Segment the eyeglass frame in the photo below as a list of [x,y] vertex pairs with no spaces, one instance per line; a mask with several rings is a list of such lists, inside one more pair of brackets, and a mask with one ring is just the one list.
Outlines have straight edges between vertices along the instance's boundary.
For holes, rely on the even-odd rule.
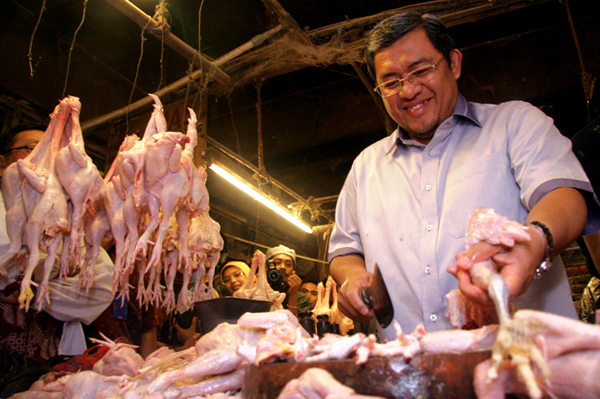
[[5,152],[4,153],[4,154],[8,154],[14,151],[25,150],[26,150],[28,154],[32,152],[34,150],[38,143],[31,143],[23,146],[11,148]]
[[[404,87],[404,83],[402,82],[408,81],[413,84],[422,84],[418,82],[415,83],[413,74],[417,73],[430,70],[432,72],[434,72],[440,63],[446,56],[442,56],[435,64],[431,64],[425,65],[414,70],[408,73],[405,78],[390,79],[378,85],[373,90],[383,98],[390,97],[397,94],[401,92]],[[398,91],[394,93],[384,96],[380,88],[385,85],[392,82],[397,82],[401,85]]]
[[238,269],[238,271],[234,271],[231,276],[225,276],[222,282],[224,284],[228,284],[235,278],[237,279],[243,275],[245,276],[244,270]]

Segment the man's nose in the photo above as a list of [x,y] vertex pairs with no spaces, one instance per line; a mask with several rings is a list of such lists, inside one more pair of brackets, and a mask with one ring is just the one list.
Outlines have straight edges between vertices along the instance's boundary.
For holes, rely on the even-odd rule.
[[401,98],[411,99],[415,97],[422,90],[422,86],[420,83],[412,82],[409,80],[405,80],[403,83],[402,87],[398,93],[398,96]]

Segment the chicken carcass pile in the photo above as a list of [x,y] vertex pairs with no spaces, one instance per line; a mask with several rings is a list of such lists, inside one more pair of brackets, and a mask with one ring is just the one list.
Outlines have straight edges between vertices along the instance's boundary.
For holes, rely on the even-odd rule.
[[[161,398],[167,397],[183,398],[235,393],[242,388],[247,365],[285,360],[295,362],[304,361],[311,362],[329,359],[344,359],[358,355],[357,360],[364,363],[369,356],[382,355],[393,356],[404,353],[414,354],[418,344],[417,338],[404,336],[400,331],[398,340],[384,345],[376,343],[374,337],[365,337],[362,333],[351,337],[328,334],[320,340],[317,336],[310,337],[292,313],[285,309],[272,312],[244,314],[235,325],[223,323],[199,339],[195,346],[179,353],[165,347],[159,349],[143,360],[134,350],[133,346],[107,340],[95,340],[109,348],[103,358],[94,365],[93,369],[74,373],[55,373],[55,378],[47,374],[28,391],[18,394],[15,398],[35,398],[51,392],[57,393],[55,397],[76,397],[81,398],[112,397]],[[350,394],[352,390],[336,384],[329,387],[334,391]],[[310,381],[299,381],[304,393],[309,391]],[[312,389],[321,390],[319,381],[315,380]]]
[[[116,247],[115,271],[113,289],[120,297],[129,298],[130,278],[133,272],[138,274],[137,298],[141,305],[151,303],[171,309],[177,306],[180,310],[189,308],[193,302],[214,297],[211,277],[207,288],[204,284],[205,263],[210,265],[209,274],[213,274],[223,244],[218,223],[209,217],[209,197],[205,186],[206,174],[204,168],[195,166],[193,160],[194,148],[197,144],[196,115],[190,108],[187,134],[168,131],[161,103],[157,96],[151,95],[155,102],[153,113],[142,138],[131,136],[125,139],[105,179],[107,190],[107,213],[113,216],[110,220]],[[173,285],[177,271],[183,273],[183,287],[188,287],[195,272],[196,283],[193,292],[183,288],[176,302]],[[162,292],[161,281],[163,274],[167,283],[166,294]]]
[[[0,259],[1,272],[6,273],[5,264],[16,256],[18,267],[22,268],[22,279],[19,300],[21,307],[28,309],[33,296],[32,286],[32,275],[40,260],[40,250],[49,254],[43,264],[43,279],[37,290],[37,303],[48,302],[48,282],[53,269],[58,247],[63,244],[60,268],[60,276],[66,276],[70,269],[80,269],[80,288],[88,290],[93,280],[88,271],[97,260],[100,242],[107,230],[107,225],[102,198],[104,190],[104,184],[98,171],[83,149],[83,141],[79,119],[81,105],[77,97],[69,96],[61,101],[51,116],[51,121],[41,141],[27,157],[11,165],[6,169],[2,181],[2,192],[5,199],[7,230],[11,242],[8,250]],[[85,260],[80,259],[84,245],[88,247]],[[84,239],[84,229],[91,233]],[[98,238],[94,237],[99,229]]]
[[[187,133],[168,132],[162,106],[158,97],[151,95],[155,101],[155,108],[142,139],[134,135],[126,137],[104,180],[85,151],[79,117],[82,106],[77,97],[70,96],[61,100],[51,116],[51,121],[41,141],[27,157],[8,167],[2,177],[2,191],[7,211],[6,221],[10,244],[8,251],[0,257],[0,273],[6,273],[5,264],[15,257],[23,275],[19,301],[26,310],[33,298],[32,275],[40,260],[41,251],[49,254],[43,264],[43,279],[37,290],[37,303],[49,301],[47,287],[58,249],[62,243],[59,275],[63,277],[72,272],[79,272],[80,290],[88,291],[93,281],[93,266],[97,260],[102,239],[109,233],[115,239],[116,252],[113,291],[123,298],[129,298],[131,273],[138,273],[138,299],[141,304],[153,304],[170,308],[188,309],[193,301],[214,297],[212,286],[204,287],[205,264],[210,265],[209,273],[213,273],[219,253],[223,246],[219,225],[209,217],[209,197],[205,186],[206,174],[204,169],[193,164],[194,148],[197,142],[196,116],[190,108]],[[193,291],[183,289],[176,301],[173,285],[177,271],[183,273],[184,287],[188,286],[195,272],[197,285]],[[165,295],[160,282],[164,273],[167,284]]]

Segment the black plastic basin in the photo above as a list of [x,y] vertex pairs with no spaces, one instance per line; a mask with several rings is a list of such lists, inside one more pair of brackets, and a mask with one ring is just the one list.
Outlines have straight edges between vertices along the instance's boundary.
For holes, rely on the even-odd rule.
[[194,312],[197,317],[198,329],[203,335],[211,331],[218,325],[224,322],[232,324],[236,324],[238,319],[246,312],[257,313],[270,311],[272,303],[268,301],[229,297],[223,297],[194,303]]

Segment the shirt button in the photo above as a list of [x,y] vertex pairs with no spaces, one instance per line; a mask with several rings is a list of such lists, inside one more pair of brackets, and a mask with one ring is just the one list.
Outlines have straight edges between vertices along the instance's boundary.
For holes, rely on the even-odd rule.
[[431,231],[432,229],[432,225],[430,224],[429,223],[426,227],[427,231]]
[[437,320],[437,316],[435,314],[431,314],[430,316],[430,320],[434,322]]
[[434,156],[435,154],[435,153],[432,149],[429,153],[430,156]]
[[430,191],[432,188],[433,187],[429,184],[428,183],[425,187],[427,191]]
[[430,268],[428,265],[425,269],[425,273],[428,275],[430,275],[431,271],[430,272]]

